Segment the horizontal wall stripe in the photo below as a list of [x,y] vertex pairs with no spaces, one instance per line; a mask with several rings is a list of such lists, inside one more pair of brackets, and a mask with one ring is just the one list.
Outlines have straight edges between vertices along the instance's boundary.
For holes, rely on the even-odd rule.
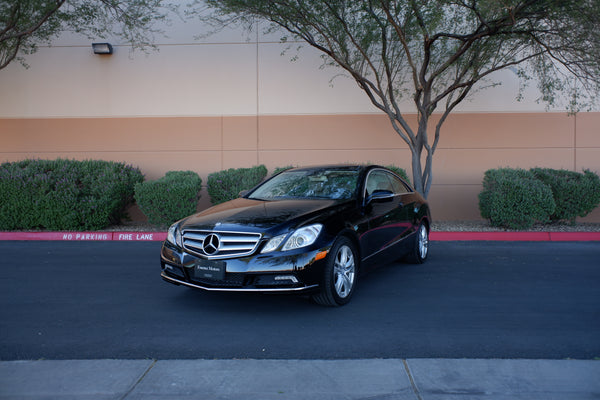
[[[0,119],[0,161],[16,161],[28,158],[48,158],[101,159],[123,162],[140,167],[147,179],[157,179],[170,170],[192,170],[199,173],[205,184],[208,174],[225,169],[265,164],[269,170],[290,165],[310,165],[326,163],[361,163],[394,164],[407,170],[410,176],[411,154],[407,147],[390,126],[386,116],[370,114],[336,115],[253,116],[113,118],[68,118],[26,119],[10,118]],[[579,171],[585,168],[600,173],[600,112],[571,115],[550,113],[504,114],[458,114],[450,116],[443,132],[434,160],[433,182],[429,198],[437,220],[480,219],[477,196],[481,188],[483,174],[488,168],[507,167],[529,168],[538,166]],[[596,210],[585,221],[600,221],[600,212]],[[209,207],[208,196],[204,191],[200,207]]]

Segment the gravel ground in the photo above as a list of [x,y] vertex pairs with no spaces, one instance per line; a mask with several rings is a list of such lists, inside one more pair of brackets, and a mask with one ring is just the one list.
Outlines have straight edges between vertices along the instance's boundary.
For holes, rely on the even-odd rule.
[[[488,221],[479,220],[477,221],[434,221],[432,228],[433,231],[507,231],[507,229],[492,227]],[[585,223],[579,222],[573,225],[567,224],[538,224],[525,231],[548,232],[596,232],[600,231],[600,223]]]

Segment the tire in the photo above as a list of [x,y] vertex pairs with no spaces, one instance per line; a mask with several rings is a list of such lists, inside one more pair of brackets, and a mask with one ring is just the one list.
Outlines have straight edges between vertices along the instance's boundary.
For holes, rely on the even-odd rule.
[[358,277],[358,257],[356,249],[353,243],[347,237],[340,237],[335,242],[327,258],[320,287],[320,292],[313,295],[312,299],[317,303],[324,306],[335,307],[347,304],[354,292]]
[[425,262],[427,258],[429,250],[429,232],[425,224],[421,223],[418,228],[415,237],[412,249],[410,254],[406,257],[406,261],[410,263],[417,264],[421,264]]

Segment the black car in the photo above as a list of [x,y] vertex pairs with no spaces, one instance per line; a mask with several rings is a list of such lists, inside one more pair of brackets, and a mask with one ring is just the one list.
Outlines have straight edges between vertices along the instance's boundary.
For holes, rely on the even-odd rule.
[[349,165],[333,165],[287,170],[270,178],[239,198],[213,207],[177,222],[169,228],[167,240],[163,244],[161,252],[162,278],[168,282],[211,291],[309,292],[318,304],[332,306],[343,305],[349,301],[356,287],[359,273],[370,266],[401,259],[420,264],[427,258],[430,221],[430,211],[427,201],[408,184],[390,170],[379,166]]

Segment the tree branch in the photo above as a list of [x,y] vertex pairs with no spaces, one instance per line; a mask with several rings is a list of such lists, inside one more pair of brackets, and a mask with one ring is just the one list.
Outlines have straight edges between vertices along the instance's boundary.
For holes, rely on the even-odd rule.
[[[43,15],[40,18],[37,22],[25,29],[10,35],[0,37],[0,42],[8,40],[21,38],[30,35],[37,30],[64,4],[66,0],[56,0],[56,6],[50,9]],[[17,2],[15,10],[19,7],[19,3]],[[14,20],[13,22],[13,27],[15,27]],[[14,17],[15,13],[11,16]]]

